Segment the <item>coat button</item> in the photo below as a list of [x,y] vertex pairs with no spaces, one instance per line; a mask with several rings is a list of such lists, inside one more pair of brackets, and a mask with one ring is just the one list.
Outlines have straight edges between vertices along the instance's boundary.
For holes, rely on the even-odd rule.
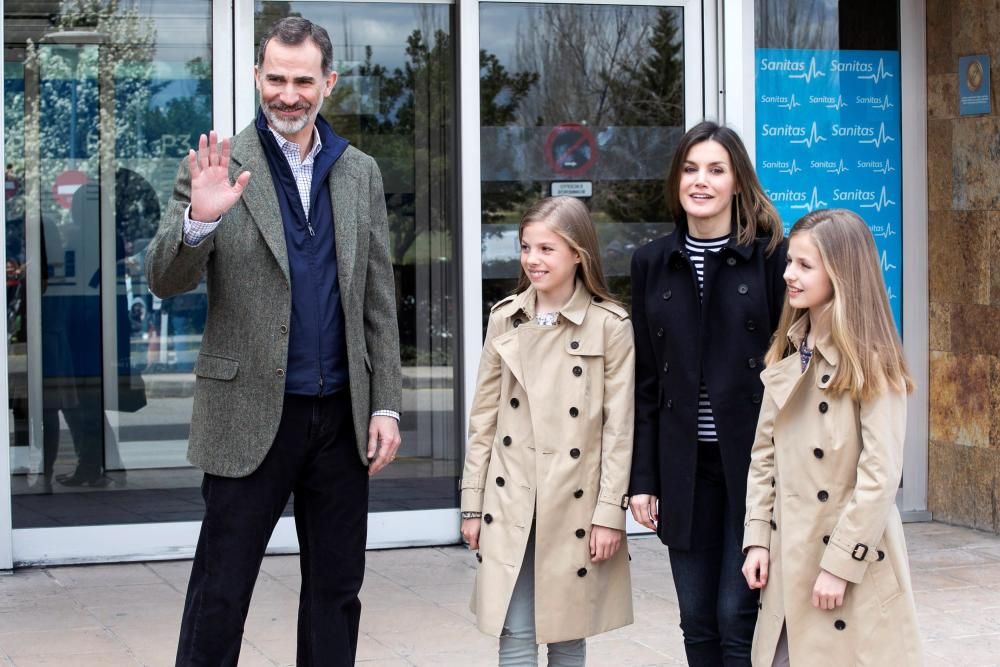
[[822,459],[824,456],[824,451],[820,448],[815,448],[813,451],[814,456],[818,459]]
[[757,606],[757,607],[759,610],[762,609],[763,606],[761,601],[758,601]]
[[821,413],[825,413],[828,411],[828,407],[829,407],[827,402],[824,401],[819,404],[818,408]]
[[730,266],[735,266],[736,264],[736,259],[733,257],[728,257],[726,261],[727,265]]
[[595,303],[599,303],[603,302],[603,298],[599,296],[595,296],[594,295],[593,300]]
[[573,494],[575,498],[579,499],[580,498],[584,495],[584,491],[581,489],[577,489]]
[[821,378],[821,382],[824,384],[828,383],[830,380],[830,375],[828,374],[824,374]]
[[771,480],[771,485],[773,489],[776,485],[776,481],[773,477]]
[[519,407],[519,400],[516,398],[511,398],[510,401],[510,406],[515,409]]
[[663,337],[664,335],[664,330],[661,326],[659,329],[658,327],[657,334],[656,332],[657,337]]
[[672,409],[673,405],[673,403],[672,399],[668,399],[666,402],[666,406],[668,409]]
[[281,325],[279,328],[280,333],[285,334],[287,334],[289,328],[285,325]]
[[582,577],[586,576],[587,572],[587,568],[580,568],[577,572],[578,577]]
[[570,451],[570,456],[575,459],[579,458],[580,456],[580,450],[577,448],[572,448]]
[[737,288],[738,293],[742,295],[745,295],[749,292],[748,288],[746,284],[740,284]]
[[817,497],[821,502],[825,502],[828,500],[829,496],[828,492],[825,490],[821,490],[817,493]]
[[829,544],[830,535],[824,535],[822,539],[823,543],[825,544]]
[[580,528],[582,529],[578,529],[574,532],[577,538],[581,538],[585,537],[586,533],[585,529]]
[[664,373],[668,373],[669,371],[669,362],[665,362],[663,367],[663,371]]
[[754,404],[759,404],[761,401],[761,395],[756,393],[751,396],[751,402]]
[[881,550],[877,550],[877,560],[880,561],[884,560],[885,556],[885,552]]
[[285,373],[285,370],[281,368],[277,368],[275,372],[276,376],[280,377],[284,377]]
[[480,553],[478,552],[477,551],[476,556],[477,561],[481,563],[482,561],[482,557]]
[[498,476],[495,481],[496,481],[497,486],[501,487],[505,486],[505,480],[502,476]]
[[745,324],[745,326],[746,330],[751,331],[751,332],[756,330],[756,324],[754,320],[752,319],[748,319]]
[[663,300],[668,300],[670,299],[672,295],[672,291],[671,290],[667,290],[663,292],[662,297]]
[[570,344],[571,349],[578,349],[579,347],[579,342],[577,341],[572,341]]
[[492,523],[493,519],[492,515],[488,513],[487,513],[483,515],[483,523],[484,521],[487,525],[488,524]]
[[573,375],[578,377],[582,375],[583,370],[582,367],[578,366],[574,366],[572,370]]
[[576,407],[571,407],[569,410],[569,415],[574,418],[578,417],[579,411]]
[[839,619],[835,621],[834,626],[838,631],[842,631],[846,628],[846,624],[843,620]]
[[504,436],[503,440],[502,441],[504,446],[510,446],[512,443],[512,438],[509,436]]
[[777,530],[777,526],[776,522],[772,519],[770,522],[770,527],[771,525],[772,530]]
[[747,364],[750,369],[754,369],[758,366],[758,362],[756,358],[749,358],[747,362]]

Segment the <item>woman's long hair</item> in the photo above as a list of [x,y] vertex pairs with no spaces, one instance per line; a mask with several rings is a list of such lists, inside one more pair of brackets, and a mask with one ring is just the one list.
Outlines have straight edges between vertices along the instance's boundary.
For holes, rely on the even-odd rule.
[[[603,270],[598,239],[587,207],[576,198],[567,196],[542,198],[529,208],[522,218],[518,230],[518,240],[521,240],[524,228],[529,224],[542,223],[565,240],[581,259],[576,271],[576,278],[581,281],[592,295],[614,303],[620,303],[612,295],[608,287]],[[521,266],[516,292],[520,293],[529,287],[531,282]]]
[[735,192],[732,210],[732,228],[740,245],[751,245],[759,235],[770,236],[766,254],[771,254],[783,240],[784,232],[780,217],[772,203],[762,188],[743,142],[734,130],[710,121],[703,121],[684,134],[674,154],[669,173],[665,184],[667,205],[677,222],[686,225],[687,216],[681,204],[680,193],[680,180],[684,164],[692,147],[704,141],[715,141],[724,147],[729,154],[735,182]]
[[[849,392],[855,400],[870,399],[884,390],[887,384],[898,391],[911,392],[913,388],[890,307],[874,240],[867,225],[857,214],[845,209],[821,209],[803,216],[792,227],[788,238],[808,232],[818,251],[833,287],[831,310],[831,338],[841,356],[836,373],[828,388],[836,392]],[[775,364],[794,350],[787,337],[789,329],[809,311],[791,307],[786,296],[777,331],[765,358],[766,365]]]

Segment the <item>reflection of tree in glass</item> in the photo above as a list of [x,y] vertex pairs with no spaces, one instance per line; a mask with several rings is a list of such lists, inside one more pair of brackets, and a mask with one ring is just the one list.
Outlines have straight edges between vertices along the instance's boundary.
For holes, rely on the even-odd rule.
[[832,49],[839,49],[838,20],[838,3],[825,0],[757,0],[755,16],[756,46],[763,48]]

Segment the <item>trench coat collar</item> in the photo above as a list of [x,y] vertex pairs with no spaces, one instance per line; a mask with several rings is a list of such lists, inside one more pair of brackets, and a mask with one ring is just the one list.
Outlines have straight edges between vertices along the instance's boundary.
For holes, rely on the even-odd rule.
[[[687,255],[684,243],[684,239],[687,233],[687,224],[682,221],[677,223],[673,232],[667,237],[666,244],[665,260],[668,261],[676,255]],[[734,254],[738,256],[744,261],[749,260],[753,252],[754,248],[753,244],[746,245],[738,244],[737,233],[731,233],[727,243],[720,252],[725,252]]]
[[[574,293],[567,303],[559,312],[560,316],[576,325],[580,325],[583,321],[587,309],[591,301],[591,295],[581,281],[576,281]],[[500,308],[497,312],[506,319],[522,313],[530,320],[535,320],[536,291],[533,286],[529,286],[526,290],[516,295],[514,299]]]
[[809,315],[804,315],[794,322],[789,329],[787,336],[794,352],[777,363],[765,369],[761,375],[762,381],[775,402],[778,410],[782,408],[801,382],[807,377],[815,377],[811,371],[817,360],[817,355],[831,366],[836,367],[839,361],[839,353],[832,341],[829,325],[829,321],[832,315],[830,307],[824,311],[818,324],[820,331],[813,347],[813,359],[806,371],[802,372],[798,349],[802,341],[808,334],[810,323]]
[[809,315],[803,315],[789,328],[788,339],[796,351],[808,332],[811,326],[818,331],[813,346],[814,354],[818,352],[832,367],[839,364],[840,353],[833,342],[831,330],[832,318],[832,304],[822,312],[818,321],[811,325]]

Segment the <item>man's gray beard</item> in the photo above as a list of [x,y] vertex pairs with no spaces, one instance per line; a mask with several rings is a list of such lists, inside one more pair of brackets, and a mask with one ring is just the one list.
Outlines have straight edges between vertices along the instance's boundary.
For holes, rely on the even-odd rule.
[[280,134],[288,136],[296,134],[305,128],[311,122],[316,118],[311,109],[307,109],[303,115],[297,120],[285,120],[278,117],[270,107],[265,105],[264,108],[264,114],[271,126]]

